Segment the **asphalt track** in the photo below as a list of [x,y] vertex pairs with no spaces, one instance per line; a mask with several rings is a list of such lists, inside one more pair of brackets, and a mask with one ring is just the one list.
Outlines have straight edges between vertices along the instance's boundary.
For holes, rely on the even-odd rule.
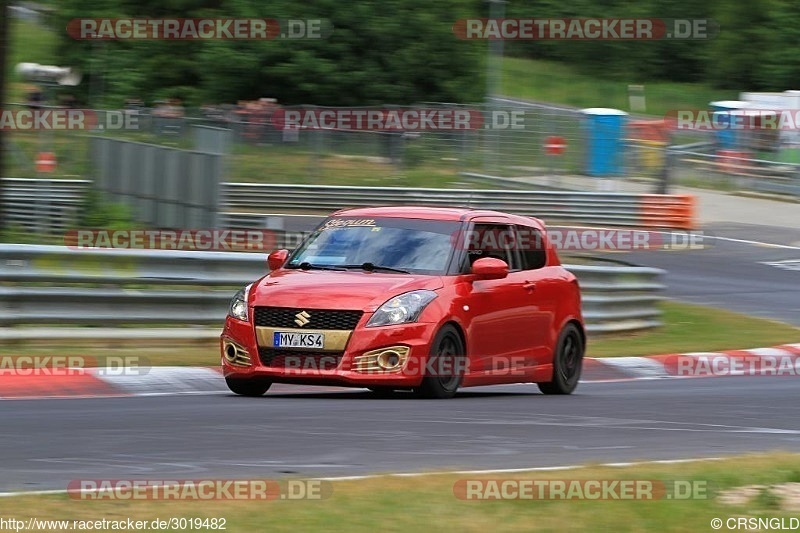
[[605,254],[609,258],[625,260],[641,266],[652,266],[667,270],[665,296],[678,300],[727,309],[745,314],[778,320],[800,326],[800,234],[797,230],[747,224],[709,224],[702,229],[711,237],[704,240],[709,246],[704,249],[689,251],[646,251]]
[[795,377],[727,377],[582,384],[572,397],[541,396],[532,384],[463,390],[454,400],[428,401],[404,397],[379,400],[366,391],[289,389],[260,398],[244,398],[227,394],[66,400],[20,400],[0,402],[2,426],[0,491],[64,489],[71,479],[182,479],[296,476],[342,476],[386,472],[414,472],[443,469],[478,469],[540,467],[588,463],[721,456],[749,451],[781,449],[800,452],[800,418],[795,415],[800,396]]

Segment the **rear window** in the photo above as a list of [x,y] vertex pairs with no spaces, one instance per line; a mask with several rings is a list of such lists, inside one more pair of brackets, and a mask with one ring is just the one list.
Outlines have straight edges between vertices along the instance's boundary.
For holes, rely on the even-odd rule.
[[547,261],[547,257],[544,239],[542,232],[536,228],[527,226],[516,226],[518,248],[520,252],[522,265],[522,270],[532,270],[541,268],[545,266]]

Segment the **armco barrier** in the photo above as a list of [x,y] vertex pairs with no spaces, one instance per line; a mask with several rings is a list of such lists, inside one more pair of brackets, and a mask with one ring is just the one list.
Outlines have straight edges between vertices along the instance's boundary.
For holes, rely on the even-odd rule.
[[325,214],[341,208],[386,205],[456,206],[498,210],[541,218],[550,223],[576,223],[593,225],[655,227],[667,229],[686,229],[694,226],[694,204],[691,196],[590,192],[413,188],[261,184],[239,183],[223,183],[220,212],[241,214],[292,213]]
[[[66,247],[4,244],[0,246],[0,276],[8,283],[0,288],[0,325],[31,324],[67,324],[100,326],[112,324],[161,324],[165,325],[222,324],[231,297],[236,289],[267,273],[266,254],[223,252],[90,249],[73,250]],[[585,317],[589,333],[628,331],[657,326],[659,313],[655,305],[659,298],[658,293],[663,287],[660,281],[663,271],[657,269],[621,266],[567,265],[578,277],[582,286]]]
[[[212,218],[225,227],[242,227],[239,221],[249,219],[251,228],[269,227],[268,213],[325,215],[340,208],[391,205],[466,206],[476,208],[498,210],[542,218],[549,223],[571,223],[608,226],[627,226],[672,229],[689,229],[693,227],[695,204],[692,196],[558,191],[501,190],[330,186],[238,183],[222,183],[216,213],[203,214],[201,205],[196,203],[180,207],[192,211],[194,224],[179,224],[185,217],[160,214],[158,227],[210,227]],[[40,233],[58,234],[72,225],[91,181],[77,180],[3,179],[3,194],[2,203],[9,225]],[[157,220],[150,216],[156,196],[150,196],[136,213],[145,220]],[[171,209],[166,202],[164,209]]]
[[661,269],[620,265],[611,266],[585,265],[564,265],[578,277],[581,288],[583,314],[589,333],[609,333],[652,328],[660,325],[660,312],[656,304],[662,299],[660,293],[665,287],[661,280],[665,272]]
[[4,178],[2,182],[2,213],[6,224],[9,228],[47,234],[59,234],[73,227],[80,208],[84,201],[86,191],[91,182],[87,180]]

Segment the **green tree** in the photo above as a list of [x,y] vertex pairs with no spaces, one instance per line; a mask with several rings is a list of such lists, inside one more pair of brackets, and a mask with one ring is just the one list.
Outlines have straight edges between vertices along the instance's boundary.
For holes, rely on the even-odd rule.
[[[675,81],[701,81],[706,79],[712,41],[694,40],[665,40],[617,40],[569,41],[565,40],[512,42],[508,48],[511,54],[526,57],[556,60],[582,67],[587,73],[608,78],[623,78],[631,80],[669,79]],[[713,17],[714,0],[700,3],[695,0],[642,0],[634,3],[629,0],[573,0],[567,4],[560,0],[516,0],[508,5],[509,17],[548,18],[585,18],[708,19]]]
[[149,102],[159,98],[179,97],[192,106],[206,102],[226,102],[270,96],[285,104],[312,103],[322,105],[364,105],[380,103],[408,104],[421,101],[471,102],[483,99],[482,60],[485,44],[458,40],[450,30],[455,19],[475,16],[474,3],[461,0],[356,0],[345,3],[338,0],[311,0],[301,3],[288,0],[277,0],[266,4],[258,0],[96,0],[89,8],[83,0],[61,0],[58,17],[64,26],[74,18],[185,17],[328,19],[334,26],[333,34],[325,40],[215,41],[76,41],[65,35],[61,44],[62,62],[83,68],[91,78],[84,85],[96,100],[101,87],[103,104],[117,105],[126,98],[137,97]]
[[[717,2],[715,18],[720,23],[720,35],[714,40],[708,68],[710,82],[719,88],[742,89],[759,89],[764,87],[760,79],[763,63],[772,50],[769,46],[770,39],[769,35],[773,0],[747,0],[749,1]],[[797,43],[786,43],[791,47],[795,47]]]
[[756,69],[755,84],[764,90],[777,91],[800,88],[800,55],[797,50],[800,45],[800,5],[793,1],[781,0],[773,0],[762,32],[764,45]]

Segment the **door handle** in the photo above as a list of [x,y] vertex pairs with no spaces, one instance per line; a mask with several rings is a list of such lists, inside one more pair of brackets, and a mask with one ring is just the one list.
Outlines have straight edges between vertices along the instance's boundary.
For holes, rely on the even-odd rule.
[[526,281],[525,283],[524,281],[523,288],[526,290],[531,291],[535,290],[536,284],[535,282]]

